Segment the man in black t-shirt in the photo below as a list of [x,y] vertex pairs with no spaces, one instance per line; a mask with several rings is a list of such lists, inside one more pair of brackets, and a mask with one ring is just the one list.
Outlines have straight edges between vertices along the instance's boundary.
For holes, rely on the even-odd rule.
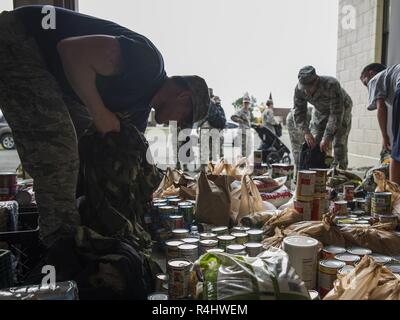
[[154,107],[156,121],[161,124],[177,121],[179,127],[190,127],[207,115],[209,104],[207,83],[201,78],[196,76],[168,77],[164,69],[163,58],[155,46],[145,37],[114,23],[60,8],[53,8],[54,29],[43,28],[42,21],[50,12],[42,13],[42,6],[28,6],[0,14],[0,106],[13,132],[18,152],[24,167],[35,180],[36,197],[41,217],[40,224],[42,240],[49,246],[61,235],[70,233],[74,226],[80,223],[75,204],[75,192],[79,166],[77,139],[92,121],[101,134],[120,131],[119,113],[129,113],[135,125],[141,132],[145,131],[150,111]]

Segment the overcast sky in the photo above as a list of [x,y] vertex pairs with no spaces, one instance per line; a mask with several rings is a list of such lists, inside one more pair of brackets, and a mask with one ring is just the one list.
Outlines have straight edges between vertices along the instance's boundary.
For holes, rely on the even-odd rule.
[[[100,17],[114,21],[146,36],[156,45],[164,56],[167,73],[171,75],[186,74],[197,74],[205,78],[216,94],[222,98],[224,106],[229,114],[232,112],[231,103],[247,91],[256,97],[259,102],[266,101],[271,90],[277,107],[292,107],[293,91],[296,84],[298,70],[304,65],[311,64],[315,66],[320,74],[335,75],[336,71],[338,4],[338,0],[144,0],[79,0],[79,12]],[[1,0],[0,9],[11,9],[12,0]]]

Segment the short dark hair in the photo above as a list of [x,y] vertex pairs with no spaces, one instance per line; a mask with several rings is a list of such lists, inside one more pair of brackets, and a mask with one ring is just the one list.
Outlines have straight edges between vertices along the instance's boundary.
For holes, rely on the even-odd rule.
[[267,101],[266,105],[269,107],[274,105],[273,101],[269,100],[270,101]]
[[182,89],[185,90],[190,90],[190,89],[187,83],[183,77],[179,76],[172,76],[170,79]]
[[367,73],[371,71],[375,72],[377,74],[383,71],[387,68],[386,66],[380,63],[373,63],[366,66],[361,73],[361,77],[362,77]]

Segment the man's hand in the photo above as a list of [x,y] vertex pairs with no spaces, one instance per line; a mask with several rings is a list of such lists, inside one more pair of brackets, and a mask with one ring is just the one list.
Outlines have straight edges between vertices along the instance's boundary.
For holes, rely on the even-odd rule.
[[325,138],[321,141],[320,146],[321,152],[328,153],[329,149],[331,145],[331,140],[330,140],[326,138]]
[[387,135],[386,134],[383,138],[383,146],[385,150],[390,152],[391,150],[392,152],[392,149],[389,136]]
[[120,122],[116,115],[113,113],[107,110],[103,111],[105,112],[98,113],[96,117],[93,119],[96,127],[98,131],[104,135],[111,132],[120,132]]
[[306,141],[310,149],[314,149],[316,146],[316,141],[314,137],[311,133],[306,133],[304,137],[305,137],[305,141]]

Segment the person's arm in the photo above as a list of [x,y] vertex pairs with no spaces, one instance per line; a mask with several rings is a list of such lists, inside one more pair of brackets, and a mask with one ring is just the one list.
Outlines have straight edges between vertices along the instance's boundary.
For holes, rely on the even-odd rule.
[[377,99],[376,102],[378,112],[377,116],[382,136],[383,140],[383,144],[384,148],[388,151],[391,151],[391,147],[390,138],[387,132],[387,107],[385,102],[384,99]]
[[100,36],[91,36],[68,38],[63,40],[58,43],[57,47],[64,69],[67,78],[70,84],[87,108],[92,117],[98,131],[104,134],[108,132],[116,131],[120,131],[120,124],[118,118],[110,111],[106,107],[96,87],[96,74],[108,76],[117,74],[121,64],[121,55],[118,41],[114,37],[98,35]]
[[310,148],[314,149],[316,145],[315,137],[311,134],[309,126],[309,122],[307,117],[308,103],[303,93],[296,87],[295,91],[294,100],[294,113],[293,117],[297,128],[303,132],[305,140]]

